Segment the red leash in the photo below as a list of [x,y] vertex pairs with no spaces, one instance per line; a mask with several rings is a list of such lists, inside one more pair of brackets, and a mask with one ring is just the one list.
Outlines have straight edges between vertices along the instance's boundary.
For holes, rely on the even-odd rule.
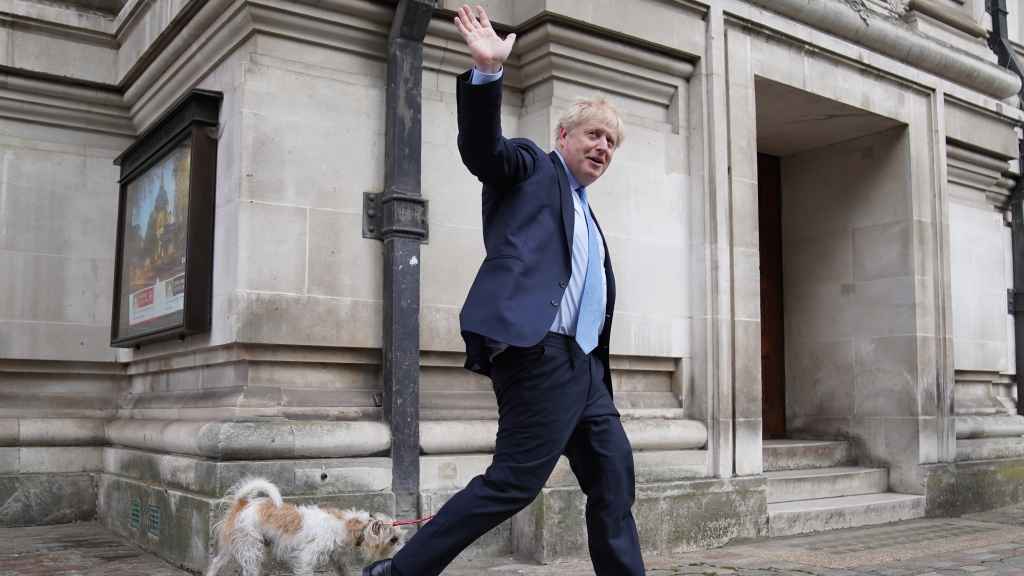
[[392,524],[394,526],[409,525],[416,524],[425,523],[432,519],[435,515],[430,515],[425,517],[409,520],[401,520],[393,521]]

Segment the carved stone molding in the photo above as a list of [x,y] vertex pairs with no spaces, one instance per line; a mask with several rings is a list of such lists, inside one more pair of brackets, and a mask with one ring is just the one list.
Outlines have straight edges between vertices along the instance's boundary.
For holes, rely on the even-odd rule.
[[[135,130],[142,129],[188,87],[193,86],[234,49],[255,33],[269,33],[383,59],[391,8],[386,5],[348,0],[330,0],[314,3],[289,0],[207,0],[171,39],[146,55],[147,65],[125,86],[123,103],[113,116],[93,112],[82,119],[83,110],[61,110],[56,122],[124,134],[124,105],[128,106]],[[593,86],[663,105],[671,105],[678,83],[693,74],[693,64],[684,57],[644,48],[620,39],[581,30],[570,22],[547,16],[527,22],[506,82],[511,86],[526,88],[551,76]],[[856,42],[907,63],[999,99],[1016,93],[1020,79],[1003,69],[937,43],[879,16],[867,27],[853,10],[839,3],[820,0],[750,0],[755,4]],[[431,69],[462,70],[470,63],[461,43],[453,41],[457,34],[448,20],[437,18],[431,23],[425,43],[424,65]],[[10,102],[8,114],[37,120],[41,114],[25,108],[23,102]],[[128,4],[122,14],[135,14],[152,6],[141,0]],[[123,19],[117,23],[122,29],[129,22]]]
[[326,0],[315,5],[289,0],[209,0],[183,28],[179,34],[156,55],[150,64],[125,91],[125,99],[131,108],[133,121],[141,128],[146,126],[189,87],[195,85],[232,51],[255,34],[264,33],[330,47],[384,60],[391,10],[387,7],[351,0]]
[[[947,166],[948,180],[962,187],[951,192],[953,196],[972,203],[983,201],[996,208],[1002,208],[1008,200],[1014,182],[1006,176],[1009,166],[1005,160],[997,158],[965,148],[952,141],[947,141]],[[964,193],[964,189],[977,192],[977,195]]]
[[[497,420],[476,420],[474,421],[430,421],[421,423],[421,446],[425,454],[489,453],[493,451],[497,429]],[[622,423],[634,450],[642,451],[651,450],[688,450],[705,448],[707,441],[707,428],[703,423],[692,420],[635,419],[626,418]]]
[[87,11],[94,11],[106,14],[116,14],[125,4],[127,0],[62,0],[63,2]]
[[828,0],[749,0],[754,4],[810,26],[818,30],[833,34],[940,77],[1001,100],[1017,94],[1021,86],[1020,78],[1006,70],[907,29],[901,24],[885,18],[871,18],[869,24],[845,3]]
[[125,370],[123,365],[113,362],[86,362],[51,360],[0,359],[0,375],[7,373],[48,375],[90,375],[116,377],[125,376]]
[[896,18],[902,17],[907,11],[910,0],[841,0],[851,9],[863,18],[867,19],[869,14],[879,14],[887,17]]
[[521,86],[525,89],[553,77],[622,94],[664,106],[670,106],[680,83],[693,75],[693,64],[680,58],[674,58],[651,52],[646,52],[552,22],[541,24],[523,33],[519,47],[520,55],[518,60]]
[[912,10],[920,13],[977,38],[986,38],[988,34],[987,30],[972,19],[967,13],[935,0],[909,0],[908,7]]
[[1014,415],[996,415],[988,416],[970,415],[970,416],[956,416],[956,435],[958,439],[974,438],[1024,437],[1024,416]]
[[106,419],[102,418],[0,418],[0,446],[99,446],[106,444],[105,431]]
[[1014,383],[1012,376],[996,372],[957,370],[955,375],[956,389],[955,415],[959,417],[974,416],[1017,416],[1016,403],[1012,395]]
[[127,109],[120,94],[115,89],[78,85],[44,77],[26,76],[13,73],[0,73],[0,117],[29,121],[35,123],[82,129],[117,135],[133,136],[137,133],[130,120]]
[[[525,90],[550,78],[562,79],[666,106],[671,105],[679,83],[693,76],[694,65],[682,55],[671,55],[642,48],[617,39],[587,32],[555,19],[538,19],[530,22],[527,28],[515,31],[518,36],[515,52],[506,67],[505,84]],[[453,24],[445,20],[435,19],[430,25],[425,43],[424,64],[425,68],[453,74],[461,73],[472,65],[467,47],[461,41]]]
[[264,421],[242,422],[207,421],[118,420],[107,423],[106,436],[110,444],[160,452],[167,452],[225,460],[302,458],[335,458],[372,455],[388,450],[390,444],[390,431],[387,425],[379,422],[325,421]]

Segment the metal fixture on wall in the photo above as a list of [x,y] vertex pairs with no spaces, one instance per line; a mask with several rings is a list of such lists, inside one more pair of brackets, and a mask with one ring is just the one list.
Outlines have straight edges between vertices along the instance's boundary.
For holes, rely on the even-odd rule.
[[388,40],[386,88],[385,184],[383,193],[364,193],[363,216],[363,237],[383,240],[383,411],[391,430],[392,483],[396,517],[417,517],[419,512],[419,374],[420,244],[428,239],[427,203],[421,194],[422,70],[424,37],[436,5],[436,0],[399,0]]
[[[1024,367],[1024,140],[1018,140],[1018,160],[1021,170],[1010,197],[1007,208],[1010,214],[1013,279],[1013,287],[1008,294],[1008,312],[1014,316],[1015,354],[1016,364],[1017,408],[1018,414],[1024,414],[1024,379],[1020,376]],[[1011,70],[1024,80],[1024,74],[1008,37],[1006,0],[988,0],[987,8],[992,18],[992,33],[989,37],[989,45],[997,55],[999,64]],[[1024,87],[1018,94],[1018,106],[1024,104]]]

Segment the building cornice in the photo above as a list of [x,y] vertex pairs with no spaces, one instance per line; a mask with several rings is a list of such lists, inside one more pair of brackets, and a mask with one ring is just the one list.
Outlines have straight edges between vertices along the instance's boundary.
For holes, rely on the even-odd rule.
[[17,14],[0,12],[0,27],[29,31],[58,38],[71,39],[78,43],[92,45],[115,50],[120,46],[113,35],[106,31],[74,24],[50,21]]
[[947,177],[949,181],[961,187],[961,192],[954,191],[952,195],[972,203],[982,203],[1001,210],[1008,201],[1014,181],[1006,176],[1009,168],[1006,160],[976,151],[952,141],[947,141],[946,147],[947,155]]
[[88,32],[109,34],[113,29],[114,17],[95,12],[57,4],[45,4],[30,0],[10,0],[4,3],[3,15],[23,20],[62,26]]
[[[506,66],[505,85],[525,90],[552,77],[666,106],[671,104],[681,82],[693,75],[694,64],[683,56],[648,50],[610,36],[595,35],[563,19],[549,17],[532,19],[520,29],[512,29],[518,36],[515,53]],[[425,43],[424,64],[425,68],[456,74],[463,72],[472,65],[468,49],[460,40],[454,25],[446,19],[435,19],[430,25]]]
[[613,39],[586,33],[557,20],[541,23],[523,32],[520,41],[518,62],[523,89],[552,77],[627,95],[666,106],[670,105],[677,92],[680,81],[687,79],[693,74],[694,66],[689,61],[637,48]]
[[754,5],[871,49],[879,53],[1000,100],[1016,95],[1021,87],[1021,79],[1014,74],[991,63],[980,60],[971,55],[936,41],[883,18],[872,18],[869,24],[843,3],[826,0],[748,0]]
[[26,74],[21,70],[0,68],[0,117],[29,121],[42,124],[74,128],[131,137],[136,134],[120,92],[113,88],[68,81],[62,78],[52,78],[41,75]]
[[[177,23],[173,34],[164,34],[140,56],[140,64],[130,67],[119,85],[107,87],[103,103],[91,102],[91,83],[53,77],[38,81],[56,86],[51,91],[64,91],[66,99],[48,99],[36,89],[0,85],[0,115],[119,134],[133,134],[143,129],[185,90],[196,85],[225,58],[255,34],[267,34],[333,48],[383,60],[392,8],[385,4],[354,0],[208,0],[186,5],[195,8]],[[656,49],[546,12],[523,23],[516,31],[521,36],[505,82],[510,86],[525,89],[552,77],[662,105],[671,105],[679,87],[694,71],[694,62],[685,54]],[[748,0],[753,4],[831,33],[991,97],[1003,99],[1016,93],[1021,81],[1011,73],[881,18],[874,18],[867,27],[858,15],[841,4],[822,0]],[[447,14],[440,10],[428,29],[423,64],[429,69],[462,72],[471,62]],[[141,21],[139,14],[154,7],[150,0],[128,2],[115,23],[120,33]],[[100,43],[108,42],[92,30],[86,35]],[[21,72],[11,68],[9,79]]]
[[155,55],[147,67],[125,89],[125,98],[136,126],[143,129],[188,88],[196,84],[235,49],[255,34],[264,33],[342,50],[384,60],[391,10],[383,6],[352,0],[326,0],[319,2],[283,0],[208,0],[176,36]]
[[987,38],[989,32],[976,22],[965,12],[933,0],[909,0],[908,8],[934,19],[955,29],[977,38]]

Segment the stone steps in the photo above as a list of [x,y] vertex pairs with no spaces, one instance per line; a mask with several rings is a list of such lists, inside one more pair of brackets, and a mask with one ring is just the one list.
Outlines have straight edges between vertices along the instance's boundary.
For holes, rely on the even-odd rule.
[[763,444],[763,464],[765,472],[798,469],[802,470],[812,468],[826,468],[847,465],[853,463],[853,455],[848,443],[844,441],[818,440],[765,440]]
[[764,473],[767,480],[767,500],[769,504],[773,503],[825,498],[832,498],[886,492],[888,485],[888,470],[883,468],[868,468],[847,466],[801,470],[789,470]]
[[769,440],[764,442],[763,455],[767,488],[769,536],[773,537],[893,522],[924,516],[925,498],[920,496],[888,492],[888,470],[883,468],[867,468],[853,465],[854,454],[846,441],[810,440]]
[[845,528],[888,523],[923,517],[925,509],[925,496],[890,493],[869,494],[774,503],[768,504],[769,528],[769,536],[774,537]]

